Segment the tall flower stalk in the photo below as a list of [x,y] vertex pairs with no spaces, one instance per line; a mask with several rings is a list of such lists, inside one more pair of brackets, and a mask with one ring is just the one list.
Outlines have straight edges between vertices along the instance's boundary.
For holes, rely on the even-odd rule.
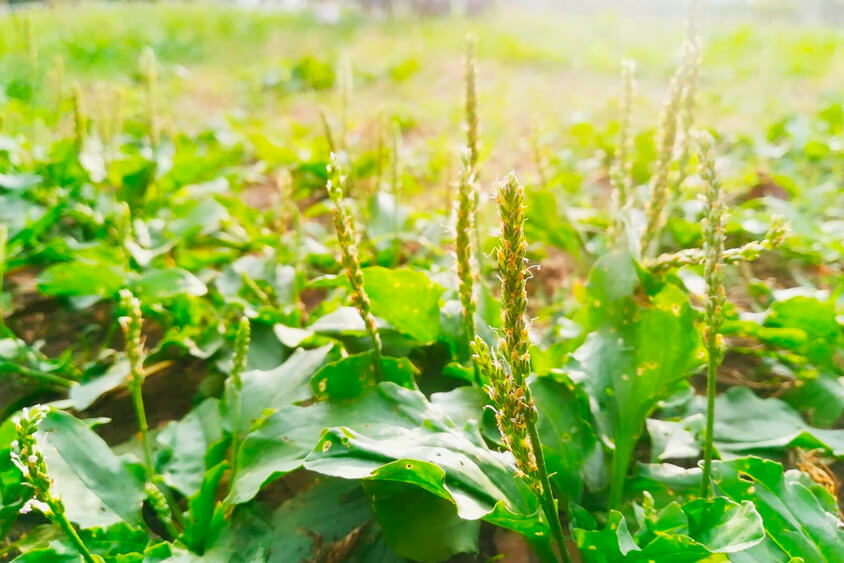
[[[464,98],[465,114],[466,144],[469,154],[469,163],[477,178],[478,172],[479,132],[476,55],[476,39],[469,35],[466,40],[466,47],[464,63]],[[479,267],[483,266],[480,226],[475,220],[473,231],[476,261]],[[480,189],[476,189],[473,198],[474,212],[476,215],[480,207]]]
[[634,78],[636,64],[632,61],[622,61],[622,71],[623,89],[622,93],[619,120],[619,129],[616,153],[614,162],[610,172],[610,179],[613,187],[612,206],[612,213],[610,229],[610,240],[617,240],[624,228],[622,216],[632,195],[633,187],[633,161],[632,156],[634,144],[631,132],[632,112],[632,101],[635,87]]
[[142,52],[139,58],[139,66],[146,94],[148,129],[150,143],[153,150],[157,150],[160,143],[160,126],[158,112],[158,62],[154,51],[150,47],[146,47]]
[[244,430],[241,426],[242,422],[242,397],[243,383],[242,376],[246,368],[251,337],[250,321],[244,316],[239,319],[235,336],[232,371],[229,378],[226,382],[227,396],[231,398],[229,409],[232,430],[230,493],[234,484],[238,469],[238,457],[243,438]]
[[348,143],[349,127],[348,112],[351,100],[353,88],[353,69],[350,57],[344,55],[341,57],[336,70],[337,82],[337,86],[340,99],[340,139],[342,150],[348,150]]
[[465,89],[464,96],[467,142],[469,153],[470,162],[473,168],[477,166],[479,145],[478,134],[479,127],[477,105],[476,60],[475,56],[476,48],[476,39],[470,35],[466,40],[466,47],[464,65],[464,73]]
[[82,89],[78,83],[74,83],[72,93],[72,99],[74,123],[74,143],[77,154],[81,154],[84,149],[87,133],[87,118],[85,114]]
[[61,498],[53,492],[52,484],[43,455],[37,441],[36,434],[39,426],[50,410],[46,407],[37,405],[30,408],[24,408],[21,413],[15,420],[17,439],[11,443],[11,460],[22,473],[24,484],[32,490],[34,496],[26,504],[24,510],[37,509],[53,522],[59,526],[86,563],[102,563],[102,558],[93,554],[85,544],[72,524],[67,517],[65,506]]
[[526,317],[527,309],[526,283],[529,276],[526,254],[527,244],[524,232],[525,212],[525,191],[512,172],[498,187],[497,202],[502,226],[499,246],[496,252],[501,283],[502,336],[498,344],[503,360],[496,360],[484,342],[476,337],[473,343],[474,359],[479,368],[490,381],[489,393],[504,442],[516,459],[517,469],[538,496],[563,561],[571,561],[566,547],[557,505],[551,486],[537,427],[538,414],[527,381],[530,371],[529,337]]
[[697,88],[701,63],[701,52],[699,38],[694,35],[693,26],[688,22],[687,38],[684,44],[683,66],[684,64],[683,87],[678,118],[679,136],[679,148],[678,165],[671,182],[668,206],[669,213],[675,208],[680,195],[680,187],[688,176],[689,164],[694,150],[692,135],[694,124]]
[[[770,250],[783,243],[789,232],[789,227],[784,218],[776,216],[772,219],[771,224],[761,240],[749,242],[739,247],[725,249],[722,254],[722,263],[727,264],[736,264],[757,259],[763,251]],[[644,265],[653,273],[661,273],[673,268],[704,263],[706,254],[704,250],[699,248],[690,248],[671,253],[662,254],[656,258],[644,261]]]
[[473,265],[472,244],[472,233],[475,219],[474,214],[474,197],[477,190],[469,148],[460,152],[460,175],[458,183],[458,200],[456,230],[456,261],[459,296],[463,310],[463,329],[466,345],[466,352],[470,350],[470,345],[475,337],[476,330],[474,317],[476,309],[476,304],[474,292],[475,272]]
[[3,305],[3,288],[6,265],[6,250],[8,239],[8,225],[3,222],[0,226],[0,336],[5,336],[7,330],[5,324],[5,311]]
[[377,379],[382,379],[381,359],[382,355],[382,343],[371,308],[370,300],[363,286],[363,276],[358,253],[358,242],[353,219],[344,198],[347,176],[341,172],[335,153],[331,154],[331,162],[328,167],[328,180],[326,186],[327,191],[334,204],[333,221],[341,251],[341,262],[352,289],[352,299],[365,325],[373,344],[373,366]]
[[390,187],[394,205],[394,209],[392,227],[393,233],[393,264],[397,265],[401,258],[401,245],[400,232],[401,228],[400,219],[401,218],[399,204],[402,191],[402,163],[401,158],[402,140],[400,124],[394,120],[391,125],[391,154]]
[[723,341],[720,331],[723,321],[723,307],[726,299],[723,281],[724,226],[725,216],[720,181],[716,173],[712,151],[713,139],[706,132],[697,136],[697,147],[700,164],[699,172],[705,187],[706,215],[702,224],[704,256],[705,308],[704,344],[708,352],[707,373],[707,403],[705,439],[703,454],[703,473],[701,485],[701,496],[708,497],[713,449],[713,437],[717,372],[723,358]]
[[[149,495],[152,507],[168,528],[171,517],[181,526],[185,525],[183,519],[172,496],[162,478],[155,471],[148,425],[143,398],[143,386],[146,376],[144,365],[145,354],[142,335],[143,320],[139,301],[129,290],[123,289],[120,293],[120,306],[125,315],[120,318],[120,324],[123,331],[130,372],[127,384],[131,395],[139,430],[144,466],[149,482],[157,488],[160,494]],[[157,497],[164,496],[168,507],[168,511],[158,512],[162,505]]]
[[677,124],[682,94],[683,67],[681,66],[672,78],[668,97],[666,101],[661,115],[658,134],[656,171],[650,182],[650,194],[646,209],[646,227],[640,242],[642,254],[645,255],[654,241],[658,241],[664,222],[664,210],[668,198],[670,170],[673,157],[677,134]]

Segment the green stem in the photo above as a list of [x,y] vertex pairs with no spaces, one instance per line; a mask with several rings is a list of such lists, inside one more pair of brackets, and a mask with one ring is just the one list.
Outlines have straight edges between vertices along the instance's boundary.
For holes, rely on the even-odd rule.
[[[170,489],[159,474],[153,477],[153,483],[162,493],[169,507],[176,526],[178,526],[177,530],[185,528],[186,523],[182,514],[178,509],[178,504]],[[174,538],[178,534],[173,534]]]
[[6,249],[8,237],[8,228],[6,224],[0,224],[0,335],[4,335],[6,332],[2,299],[3,295],[3,286],[6,263]]
[[[622,502],[625,482],[632,454],[632,450],[638,440],[638,436],[629,436],[630,440],[621,440],[617,438],[612,461],[609,503],[610,509],[618,509]],[[615,434],[616,437],[623,435],[624,433],[617,430]]]
[[73,386],[75,382],[60,376],[39,370],[20,365],[15,365],[15,371],[21,375],[43,382],[58,385],[65,388],[69,388]]
[[149,478],[152,478],[155,474],[154,469],[151,445],[149,439],[149,429],[143,400],[141,379],[133,374],[133,380],[129,386],[139,428],[144,460],[144,464]]
[[382,358],[382,344],[380,336],[377,331],[378,330],[373,328],[369,330],[370,336],[373,342],[373,365],[375,372],[377,382],[383,381]]
[[63,507],[55,507],[51,506],[51,510],[54,515],[54,519],[71,542],[83,558],[86,563],[100,563],[101,560],[97,559],[89,550],[73,526],[67,518],[63,511]]
[[708,344],[710,349],[707,370],[707,401],[706,424],[704,439],[704,449],[703,453],[704,459],[701,486],[701,497],[708,497],[710,490],[710,480],[713,449],[715,406],[717,375],[718,362],[716,354],[712,352],[717,349],[716,339],[717,335],[716,331],[711,331]]
[[[567,549],[557,506],[551,486],[543,451],[536,424],[538,414],[535,407],[527,418],[526,425],[536,461],[538,478],[542,489],[540,500],[543,506],[543,510],[548,520],[552,535],[560,553],[563,563],[571,563],[572,559]],[[525,390],[525,400],[528,405],[532,404],[531,392],[525,380],[522,384]]]
[[145,468],[150,481],[160,489],[166,500],[169,506],[175,522],[182,528],[184,524],[184,520],[168,487],[159,478],[155,471],[153,462],[152,449],[149,434],[149,428],[144,406],[142,390],[142,384],[144,375],[133,374],[133,381],[130,382],[129,387],[131,393],[140,433]]
[[231,415],[232,427],[231,466],[231,474],[229,482],[229,487],[228,496],[231,496],[234,486],[238,470],[238,458],[242,442],[241,431],[242,407],[242,396],[240,391],[232,381],[230,389],[233,398]]

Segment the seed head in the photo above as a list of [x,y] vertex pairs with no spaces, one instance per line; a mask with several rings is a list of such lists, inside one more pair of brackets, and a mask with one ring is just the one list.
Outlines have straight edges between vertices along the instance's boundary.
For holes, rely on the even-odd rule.
[[717,344],[717,338],[723,319],[723,308],[725,301],[725,290],[723,284],[723,274],[724,230],[725,214],[720,181],[715,170],[715,164],[712,152],[713,140],[710,134],[704,132],[697,135],[696,140],[700,164],[699,173],[704,182],[705,190],[706,214],[702,224],[704,261],[704,278],[706,285],[705,310],[705,319],[710,354],[714,354],[720,358],[721,351]]
[[523,386],[515,381],[504,362],[496,358],[484,340],[476,336],[471,345],[474,363],[489,383],[486,389],[491,401],[500,435],[507,450],[512,453],[516,462],[517,472],[537,492],[541,492],[541,485],[538,479],[536,457],[529,437],[527,423],[529,417],[534,416],[535,408],[532,399],[528,399]]
[[131,378],[136,385],[143,381],[143,365],[144,355],[142,335],[142,314],[139,300],[127,289],[122,289],[120,293],[120,307],[124,314],[119,320],[123,330],[127,356],[130,362]]
[[613,187],[613,198],[612,205],[613,213],[610,236],[611,240],[616,240],[623,228],[622,213],[627,206],[632,193],[633,183],[633,163],[632,154],[634,147],[633,139],[631,133],[632,109],[632,102],[635,86],[634,80],[635,68],[635,62],[627,60],[622,62],[622,77],[624,86],[621,101],[621,108],[619,122],[619,132],[615,160],[610,171],[610,177]]
[[251,326],[248,318],[244,316],[239,319],[235,338],[233,364],[231,375],[235,385],[238,390],[242,389],[242,375],[246,368],[251,335]]
[[468,342],[473,341],[475,334],[474,314],[476,309],[474,291],[475,271],[473,267],[472,252],[472,233],[474,225],[474,201],[476,189],[474,173],[471,162],[471,151],[467,148],[460,152],[461,166],[458,187],[458,202],[456,232],[456,239],[458,290],[463,310],[463,322],[464,330]]
[[83,96],[80,84],[74,83],[72,93],[72,99],[74,122],[74,142],[77,153],[82,153],[87,135],[87,119],[83,105]]
[[501,347],[507,361],[512,368],[512,375],[520,385],[530,370],[529,342],[526,319],[527,300],[526,283],[529,274],[526,255],[527,245],[524,233],[525,211],[525,190],[512,173],[499,185],[497,200],[502,227],[499,246],[496,252],[501,283],[502,325],[503,336]]
[[326,186],[328,193],[334,204],[333,217],[334,225],[341,251],[341,264],[345,271],[352,289],[352,300],[365,324],[368,332],[373,342],[377,363],[375,367],[377,375],[381,373],[380,359],[381,349],[381,338],[376,326],[376,320],[371,311],[371,304],[363,286],[363,276],[357,249],[357,238],[352,217],[344,199],[346,177],[341,171],[336,155],[332,152],[331,161],[328,167],[328,180]]
[[476,70],[475,52],[476,50],[476,39],[470,35],[466,40],[466,48],[464,66],[465,92],[465,102],[467,141],[467,145],[470,152],[470,162],[473,168],[476,167],[478,159],[478,126]]
[[21,472],[28,487],[32,489],[34,497],[40,503],[50,505],[56,500],[51,492],[52,482],[47,472],[46,464],[36,438],[36,433],[40,425],[49,412],[49,408],[41,405],[36,405],[29,408],[24,408],[14,420],[17,438],[11,445],[10,457],[12,462]]
[[147,102],[147,115],[150,139],[151,144],[154,150],[160,145],[160,130],[157,103],[158,75],[158,62],[154,50],[148,46],[143,49],[139,58],[139,69],[146,90]]
[[647,225],[642,237],[641,245],[642,253],[646,253],[653,241],[658,240],[664,221],[664,210],[668,196],[669,176],[677,135],[677,125],[683,90],[684,66],[680,65],[672,78],[668,97],[666,101],[661,115],[658,134],[656,171],[650,182],[650,196],[646,208]]

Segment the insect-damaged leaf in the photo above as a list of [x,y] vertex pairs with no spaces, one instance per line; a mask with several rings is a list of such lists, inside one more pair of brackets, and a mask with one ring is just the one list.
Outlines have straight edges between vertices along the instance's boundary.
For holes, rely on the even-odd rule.
[[632,259],[627,254],[610,254],[597,262],[590,276],[587,288],[587,314],[594,329],[575,352],[568,371],[571,378],[582,384],[589,395],[591,408],[603,439],[615,448],[612,479],[614,488],[619,495],[634,449],[647,417],[659,401],[667,397],[699,366],[703,356],[694,322],[694,313],[685,296],[674,286],[665,286],[660,292],[650,296],[638,285],[636,267]]
[[269,417],[261,427],[245,439],[239,458],[239,469],[230,500],[240,504],[254,497],[263,484],[275,477],[302,466],[314,472],[350,479],[381,479],[412,484],[454,504],[459,517],[471,520],[484,519],[527,535],[536,541],[547,541],[547,526],[538,516],[536,499],[523,482],[515,477],[515,469],[510,455],[490,450],[481,439],[475,423],[470,421],[465,428],[459,427],[438,407],[430,403],[421,393],[384,382],[362,393],[360,397],[343,401],[323,401],[307,406],[288,405]]
[[440,332],[439,317],[439,299],[444,291],[443,287],[435,283],[423,272],[407,269],[392,270],[381,267],[371,267],[364,270],[364,288],[371,300],[373,313],[387,321],[395,329],[412,337],[423,344],[436,340]]

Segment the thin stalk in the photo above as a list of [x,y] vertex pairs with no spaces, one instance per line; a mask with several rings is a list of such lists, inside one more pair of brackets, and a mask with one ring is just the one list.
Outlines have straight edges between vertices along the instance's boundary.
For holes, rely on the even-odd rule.
[[341,172],[335,153],[331,154],[331,163],[328,167],[328,180],[326,184],[326,189],[334,205],[333,216],[333,221],[341,252],[341,262],[352,290],[352,299],[363,321],[373,344],[373,369],[378,381],[383,379],[381,362],[382,356],[382,342],[371,307],[371,302],[364,288],[364,280],[359,258],[357,236],[353,219],[344,198],[346,193],[347,176]]
[[235,337],[233,360],[233,365],[229,380],[227,382],[227,390],[232,398],[229,408],[231,409],[232,436],[231,459],[231,474],[229,485],[229,496],[231,496],[238,470],[238,459],[243,437],[242,420],[242,397],[243,383],[242,376],[246,368],[251,337],[251,328],[248,318],[244,316],[239,321]]
[[394,121],[391,128],[392,153],[391,172],[391,189],[395,208],[394,210],[392,226],[393,230],[393,265],[397,266],[400,261],[401,256],[400,223],[400,216],[399,203],[402,185],[401,180],[401,130],[398,122]]
[[[542,446],[536,425],[536,415],[527,419],[527,429],[534,452],[537,468],[537,477],[542,488],[542,494],[540,498],[544,512],[549,521],[551,531],[564,563],[571,563],[572,560],[566,546],[561,522],[556,501],[554,497],[545,461]],[[529,387],[525,385],[527,399],[530,405],[531,399]]]
[[0,225],[0,335],[7,333],[4,317],[5,313],[2,300],[3,296],[3,288],[6,265],[6,249],[8,238],[8,226],[4,223]]
[[[479,138],[479,124],[477,102],[477,74],[475,53],[476,49],[476,39],[470,35],[466,40],[466,47],[464,63],[464,96],[466,137],[466,144],[468,148],[471,167],[477,178],[478,172]],[[483,253],[479,221],[475,220],[473,228],[475,258],[479,268],[483,270]],[[473,212],[476,216],[480,207],[480,189],[476,189],[474,195],[474,208]]]
[[[152,451],[149,435],[149,428],[144,405],[141,385],[137,381],[133,375],[133,380],[129,386],[130,391],[138,425],[144,460],[144,464],[148,475],[151,479],[154,474],[154,469]],[[133,367],[133,373],[136,368]]]
[[90,552],[66,516],[65,507],[60,497],[53,492],[53,481],[48,473],[47,466],[37,439],[38,427],[51,410],[43,405],[24,408],[14,420],[17,437],[10,445],[9,459],[20,471],[24,481],[34,494],[28,502],[28,506],[36,508],[60,527],[82,556],[86,563],[102,563],[102,559]]
[[334,141],[332,130],[331,126],[328,120],[327,116],[323,110],[320,110],[319,114],[321,123],[323,129],[323,133],[325,137],[330,153],[336,153],[336,145]]
[[[538,414],[527,380],[530,373],[530,342],[527,319],[527,298],[526,283],[530,273],[526,265],[527,255],[527,243],[524,232],[525,214],[525,195],[523,187],[512,173],[499,187],[497,198],[502,227],[497,255],[501,282],[502,330],[501,347],[506,361],[509,365],[513,384],[505,392],[515,405],[513,409],[519,421],[523,421],[530,442],[533,461],[529,452],[526,464],[528,476],[535,480],[541,490],[534,489],[539,498],[564,563],[572,561],[566,547],[558,510],[549,479],[542,446],[536,425]],[[505,428],[499,419],[500,428]]]
[[46,383],[57,385],[66,388],[70,388],[76,383],[69,379],[57,375],[20,365],[16,365],[15,371],[21,375],[33,379]]
[[174,520],[180,527],[184,528],[184,519],[169,489],[160,477],[156,474],[153,459],[151,442],[149,436],[149,428],[144,405],[142,389],[146,374],[143,366],[144,358],[144,349],[141,332],[142,328],[142,317],[139,301],[127,290],[121,290],[120,294],[121,306],[127,315],[120,318],[120,323],[123,329],[126,346],[126,351],[130,366],[130,372],[128,385],[137,419],[145,468],[149,481],[159,489],[169,506],[169,510]]
[[[92,554],[83,541],[76,530],[67,518],[62,507],[55,507],[51,505],[50,508],[54,515],[54,519],[82,557],[86,563],[101,563],[102,560],[97,558]],[[56,512],[56,508],[60,508],[61,512]]]
[[701,497],[707,497],[710,492],[710,480],[713,451],[713,438],[717,371],[723,357],[722,345],[720,331],[723,320],[723,309],[726,299],[723,278],[724,230],[725,215],[720,182],[715,170],[715,164],[712,152],[713,138],[704,132],[697,137],[698,153],[700,163],[699,172],[705,187],[706,215],[702,225],[704,256],[704,278],[706,285],[704,318],[705,322],[704,339],[708,354],[707,373],[707,398],[706,431],[704,439]]
[[[624,490],[624,486],[633,450],[633,446],[638,440],[638,436],[633,436],[629,443],[616,442],[611,464],[611,474],[609,500],[609,508],[616,509],[621,506]],[[617,428],[615,435],[620,435],[621,433]]]
[[142,52],[139,59],[139,65],[141,74],[143,78],[146,96],[148,128],[150,144],[155,153],[160,146],[160,127],[158,111],[158,62],[155,53],[151,47],[146,47]]
[[[711,470],[714,446],[713,444],[714,432],[715,407],[717,376],[717,372],[720,362],[716,354],[709,353],[707,367],[707,398],[706,425],[704,437],[703,462],[701,488],[701,497],[708,497],[709,495]],[[708,335],[707,344],[708,349],[713,350],[717,348],[717,334],[713,331]]]

